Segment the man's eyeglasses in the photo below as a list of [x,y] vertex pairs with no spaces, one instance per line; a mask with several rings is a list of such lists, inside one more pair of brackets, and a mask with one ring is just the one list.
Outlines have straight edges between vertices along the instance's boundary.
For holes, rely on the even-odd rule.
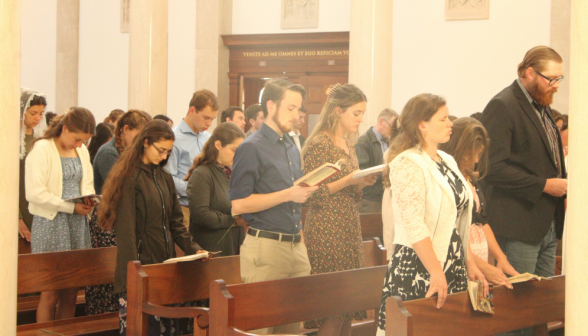
[[536,73],[545,79],[548,80],[548,84],[551,86],[555,85],[557,83],[561,82],[564,78],[563,74],[561,77],[553,79],[551,79],[545,76],[539,72],[535,70]]
[[165,157],[169,156],[172,152],[172,150],[165,150],[160,148],[154,144],[151,145],[158,151],[158,152],[160,156],[165,156]]

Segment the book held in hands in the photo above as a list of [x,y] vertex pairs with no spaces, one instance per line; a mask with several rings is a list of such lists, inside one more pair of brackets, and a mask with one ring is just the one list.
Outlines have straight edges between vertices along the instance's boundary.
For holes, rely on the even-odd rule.
[[341,171],[341,166],[343,163],[343,159],[334,164],[332,163],[326,163],[315,169],[294,182],[294,186],[298,186],[309,187],[317,186],[324,182],[337,173]]
[[379,165],[361,170],[354,172],[352,176],[354,180],[355,179],[361,178],[370,175],[380,173],[385,169],[386,165],[382,164],[383,165]]
[[495,314],[494,310],[493,297],[493,289],[491,284],[489,284],[489,295],[486,297],[484,294],[484,290],[482,282],[478,280],[479,281],[468,281],[468,290],[472,305],[473,309],[480,312],[491,314]]
[[539,281],[544,280],[551,280],[548,278],[542,277],[529,273],[524,273],[508,278],[508,279],[511,284],[529,281],[530,280],[535,280]]
[[102,196],[100,195],[95,194],[91,194],[89,195],[84,195],[65,199],[63,200],[67,202],[80,203],[84,203],[84,199],[87,197],[89,198],[98,204],[101,202]]
[[205,259],[212,255],[218,254],[222,252],[223,251],[220,251],[216,252],[205,252],[181,257],[173,258],[168,259],[163,262],[164,264],[171,263],[184,262],[197,260],[201,259]]

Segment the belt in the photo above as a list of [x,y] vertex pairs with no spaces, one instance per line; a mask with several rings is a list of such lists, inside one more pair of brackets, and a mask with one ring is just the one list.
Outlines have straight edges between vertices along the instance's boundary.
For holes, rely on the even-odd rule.
[[259,230],[249,227],[247,233],[248,234],[257,237],[262,238],[266,238],[281,241],[299,243],[301,240],[301,234],[288,234],[278,233],[267,231]]

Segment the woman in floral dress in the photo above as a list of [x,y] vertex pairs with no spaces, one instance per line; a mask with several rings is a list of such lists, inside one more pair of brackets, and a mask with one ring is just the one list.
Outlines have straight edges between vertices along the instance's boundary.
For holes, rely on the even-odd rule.
[[[302,152],[305,174],[327,163],[341,163],[341,171],[324,182],[308,201],[309,210],[307,214],[303,233],[313,274],[340,271],[363,267],[363,255],[361,230],[357,205],[361,199],[363,187],[374,184],[378,176],[373,175],[357,179],[352,179],[352,173],[360,168],[351,139],[355,137],[366,110],[367,99],[360,89],[350,84],[346,84],[333,87],[322,110],[318,124],[308,139]],[[306,322],[305,328],[319,328],[318,335],[350,335],[351,320],[366,318],[365,312],[357,312],[334,317]]]

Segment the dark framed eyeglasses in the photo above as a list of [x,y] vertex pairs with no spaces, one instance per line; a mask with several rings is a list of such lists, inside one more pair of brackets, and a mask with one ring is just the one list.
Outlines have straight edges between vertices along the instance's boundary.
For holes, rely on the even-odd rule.
[[151,145],[158,151],[158,152],[160,156],[164,156],[162,155],[169,156],[172,152],[172,150],[165,150],[160,148],[154,144]]
[[535,70],[536,73],[545,79],[548,80],[548,84],[551,86],[555,85],[557,83],[561,82],[564,78],[563,74],[561,77],[560,77],[553,79],[551,79],[545,76],[539,72]]

